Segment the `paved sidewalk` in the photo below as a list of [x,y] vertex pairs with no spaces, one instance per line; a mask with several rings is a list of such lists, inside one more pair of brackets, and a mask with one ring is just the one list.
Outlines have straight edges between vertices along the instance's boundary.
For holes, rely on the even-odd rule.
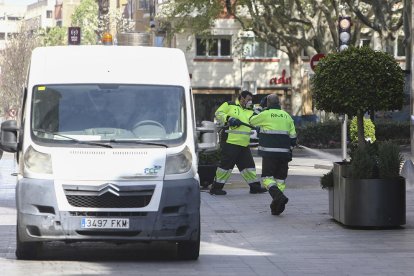
[[[396,229],[370,230],[347,228],[331,219],[328,213],[328,192],[319,187],[319,177],[329,170],[318,165],[328,165],[332,162],[298,152],[291,164],[286,194],[290,198],[285,211],[281,216],[271,216],[269,206],[271,199],[268,194],[251,195],[236,170],[233,174],[230,183],[226,186],[227,196],[212,196],[205,191],[201,191],[202,236],[200,260],[193,262],[169,261],[169,254],[161,255],[159,248],[150,248],[145,245],[124,246],[102,245],[68,245],[58,250],[51,247],[51,252],[44,261],[16,261],[14,257],[15,242],[14,237],[15,219],[13,178],[9,176],[15,169],[9,155],[0,160],[0,233],[2,237],[0,244],[0,264],[2,275],[173,275],[414,275],[414,189],[407,190],[407,224]],[[260,171],[260,158],[257,165]]]
[[[247,186],[241,179],[237,170],[234,171],[229,185],[225,185],[228,192],[226,197],[210,196],[206,191],[202,196],[203,218],[212,225],[203,225],[203,230],[214,234],[209,236],[211,241],[221,245],[252,250],[249,257],[241,257],[248,267],[237,267],[232,257],[223,258],[217,265],[221,268],[232,266],[231,271],[236,271],[244,275],[252,275],[247,272],[251,267],[257,275],[414,275],[414,267],[414,189],[407,190],[406,199],[406,225],[393,229],[354,229],[345,227],[332,219],[328,213],[328,192],[320,188],[319,180],[321,175],[329,171],[332,161],[315,156],[304,150],[296,151],[290,166],[286,192],[289,199],[285,212],[280,216],[271,216],[269,206],[271,200],[269,194],[249,195]],[[328,158],[340,157],[341,150],[323,150]],[[260,173],[260,161],[256,159]],[[403,155],[410,156],[406,150]]]

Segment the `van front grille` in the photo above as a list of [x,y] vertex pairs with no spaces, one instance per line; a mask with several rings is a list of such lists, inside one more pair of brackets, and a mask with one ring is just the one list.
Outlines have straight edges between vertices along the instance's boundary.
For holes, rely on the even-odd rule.
[[108,217],[112,218],[119,217],[140,217],[147,216],[148,212],[104,212],[78,211],[70,211],[69,214],[74,217],[100,217],[98,218]]
[[117,196],[111,193],[106,193],[99,196],[72,195],[66,195],[69,204],[75,207],[101,208],[140,208],[144,207],[148,205],[153,195],[145,195],[123,196]]
[[114,183],[106,183],[101,185],[63,185],[65,195],[70,205],[75,207],[98,208],[141,208],[147,206],[150,202],[155,189],[155,185],[121,185]]

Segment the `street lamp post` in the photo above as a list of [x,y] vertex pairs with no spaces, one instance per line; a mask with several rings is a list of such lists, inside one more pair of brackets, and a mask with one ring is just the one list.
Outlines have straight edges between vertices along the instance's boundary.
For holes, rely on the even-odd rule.
[[414,79],[413,75],[414,61],[413,57],[414,55],[414,34],[413,30],[414,22],[414,10],[413,5],[411,0],[405,0],[404,3],[404,11],[405,9],[404,15],[405,23],[404,25],[406,29],[406,38],[410,39],[406,43],[406,71],[409,75],[408,82],[409,82],[408,87],[410,98],[410,133],[411,159],[414,159],[414,93]]

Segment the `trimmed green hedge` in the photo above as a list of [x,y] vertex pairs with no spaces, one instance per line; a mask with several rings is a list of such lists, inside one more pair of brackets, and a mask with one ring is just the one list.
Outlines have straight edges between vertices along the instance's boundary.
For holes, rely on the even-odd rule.
[[[341,122],[331,121],[331,122],[308,124],[302,127],[298,127],[296,128],[298,139],[298,143],[301,145],[312,148],[341,148]],[[406,122],[374,122],[375,126],[375,134],[377,141],[391,141],[400,145],[406,145],[410,144],[410,126],[408,121]],[[350,141],[349,134],[349,123],[348,125],[348,136],[347,141]]]

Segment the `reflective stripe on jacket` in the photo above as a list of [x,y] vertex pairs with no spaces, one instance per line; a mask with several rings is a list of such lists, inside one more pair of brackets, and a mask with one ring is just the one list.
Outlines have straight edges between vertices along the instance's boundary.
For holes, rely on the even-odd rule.
[[[219,121],[221,125],[225,125],[230,117],[236,118],[245,123],[249,123],[249,118],[252,116],[253,112],[252,110],[243,108],[240,104],[238,100],[235,102],[225,102],[219,107],[215,113],[215,116],[218,122]],[[250,139],[251,129],[246,126],[242,125],[238,127],[231,127],[227,130],[225,130],[228,135],[226,141],[227,143],[246,147],[250,144]]]
[[288,113],[278,108],[269,108],[257,115],[253,115],[250,119],[250,124],[261,128],[258,135],[259,139],[259,143],[258,152],[260,156],[273,157],[291,160],[292,159],[291,146],[296,145],[296,132],[293,120]]

